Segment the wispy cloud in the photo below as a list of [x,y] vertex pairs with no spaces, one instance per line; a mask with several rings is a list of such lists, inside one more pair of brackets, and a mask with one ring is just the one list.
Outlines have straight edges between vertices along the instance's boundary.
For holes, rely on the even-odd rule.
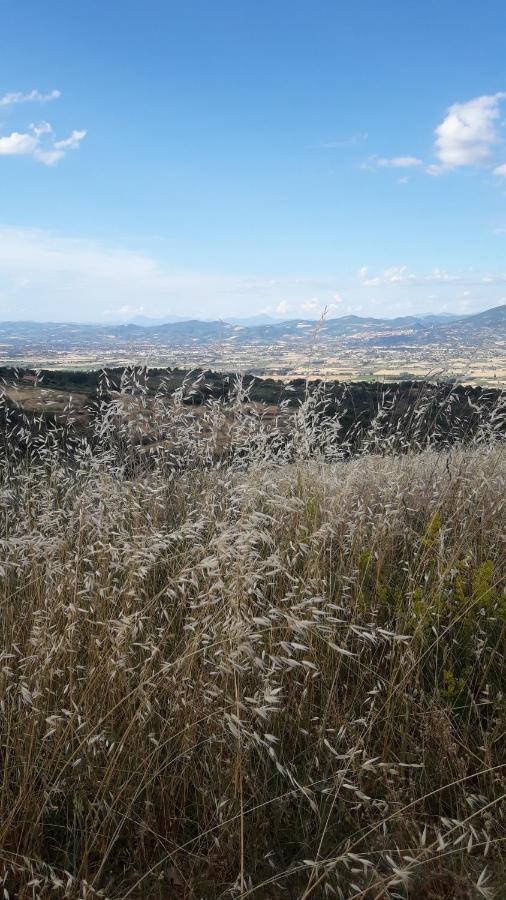
[[[44,121],[37,124],[31,124],[26,131],[13,131],[9,134],[0,135],[0,156],[28,156],[47,166],[53,166],[62,159],[68,150],[77,150],[86,135],[86,130],[74,130],[67,138],[55,139],[53,128],[49,122]],[[17,104],[36,103],[45,103],[61,98],[61,92],[55,89],[47,93],[43,93],[36,89],[24,93],[19,91],[7,93],[0,97],[0,108],[6,108]]]
[[320,309],[321,305],[318,298],[314,297],[309,300],[301,303],[301,308],[304,312],[308,312],[313,313]]
[[378,165],[383,167],[398,168],[410,168],[422,166],[423,164],[422,160],[412,156],[399,156],[391,158],[380,158],[378,161]]
[[385,157],[381,156],[377,157],[375,156],[371,158],[377,166],[379,166],[383,169],[415,169],[423,165],[423,161],[415,156],[397,156]]
[[77,150],[86,135],[86,130],[74,130],[68,138],[61,140],[54,139],[52,126],[45,121],[37,125],[31,125],[28,131],[23,133],[15,131],[8,135],[0,136],[0,156],[28,156],[48,166],[52,166],[62,159],[68,150]]
[[363,166],[366,168],[383,168],[408,169],[417,168],[423,166],[423,161],[415,156],[380,157],[376,155],[371,155]]
[[368,138],[368,132],[358,132],[345,138],[340,138],[323,142],[319,146],[323,149],[343,149],[353,147],[364,143]]
[[506,274],[469,271],[455,274],[442,268],[420,273],[399,265],[377,271],[364,267],[359,277],[335,273],[326,275],[278,277],[273,273],[260,278],[228,272],[178,269],[148,251],[94,240],[65,238],[45,231],[0,225],[0,319],[86,320],[105,321],[142,312],[154,318],[175,314],[189,317],[208,318],[266,313],[284,318],[317,318],[326,307],[330,316],[354,313],[390,315],[412,312],[432,311],[446,303],[448,310],[460,310],[463,291],[472,291],[466,299],[470,306],[485,308],[503,302],[506,291]]
[[[138,313],[142,304],[145,315],[155,318],[172,314],[201,318],[249,315],[265,312],[278,317],[317,317],[325,306],[331,311],[344,308],[343,298],[337,291],[340,281],[335,277],[254,277],[223,272],[178,269],[144,250],[91,240],[66,238],[41,230],[4,226],[0,225],[0,319],[65,319],[105,321]],[[303,310],[303,304],[316,297],[313,308]]]
[[61,96],[61,92],[55,89],[47,93],[43,93],[35,89],[34,89],[26,93],[18,92],[13,92],[7,93],[0,97],[0,107],[9,107],[16,104],[33,102],[44,103],[59,99]]
[[86,135],[86,130],[73,130],[70,136],[66,139],[60,140],[55,142],[54,147],[60,150],[73,150],[78,149],[81,142]]
[[91,240],[65,238],[40,230],[0,226],[0,319],[16,318],[97,320],[111,318],[111,311],[127,306],[134,311],[149,298],[148,315],[159,316],[172,312],[203,317],[211,312],[221,312],[219,305],[228,293],[236,306],[240,278],[209,272],[192,272],[172,269],[147,253]]
[[295,312],[304,315],[308,315],[312,318],[319,317],[325,313],[329,316],[335,315],[338,311],[342,314],[342,305],[344,301],[343,297],[338,293],[334,293],[331,299],[322,301],[319,297],[313,297],[306,301],[301,302],[295,309]]
[[494,169],[494,174],[498,176],[506,177],[506,163],[505,163],[498,166]]
[[440,284],[453,285],[457,284],[462,285],[480,286],[506,284],[506,273],[475,273],[471,272],[456,274],[438,267],[433,268],[430,272],[422,273],[411,272],[407,266],[395,266],[388,268],[377,274],[371,274],[368,267],[364,266],[358,271],[358,278],[363,287],[377,287],[383,285],[414,285],[418,286]]
[[460,277],[452,275],[445,270],[438,268],[434,268],[431,272],[422,274],[411,272],[407,266],[393,266],[376,275],[371,275],[367,266],[359,270],[359,278],[363,286],[368,287],[375,287],[380,285],[409,284],[427,284],[458,281]]

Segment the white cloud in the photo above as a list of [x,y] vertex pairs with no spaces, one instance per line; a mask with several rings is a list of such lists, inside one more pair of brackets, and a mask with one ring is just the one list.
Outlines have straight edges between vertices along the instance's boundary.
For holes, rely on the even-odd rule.
[[[506,92],[498,92],[494,94],[479,96],[468,101],[454,104],[447,109],[445,116],[435,130],[435,145],[434,150],[437,162],[425,164],[423,160],[415,156],[404,156],[382,157],[373,154],[360,166],[364,169],[388,168],[393,169],[417,169],[424,167],[427,175],[438,176],[450,170],[465,166],[493,166],[493,153],[495,146],[501,143],[499,128],[501,117],[501,102],[506,99]],[[506,164],[496,166],[493,170],[496,175],[506,175]],[[405,184],[405,178],[399,181]]]
[[[0,320],[29,318],[48,320],[105,320],[137,311],[143,304],[147,316],[157,317],[173,314],[204,318],[219,315],[250,315],[261,310],[267,301],[278,315],[285,315],[289,308],[287,300],[279,295],[282,291],[286,298],[287,282],[270,284],[266,281],[259,282],[256,291],[248,292],[241,302],[242,288],[247,278],[208,271],[189,271],[170,267],[146,253],[88,240],[59,237],[40,230],[0,226]],[[129,311],[118,312],[122,307],[127,307]]]
[[305,311],[312,312],[320,308],[321,304],[319,302],[318,298],[314,297],[309,300],[302,303],[300,308]]
[[446,169],[441,165],[431,164],[426,167],[425,172],[432,177],[436,177],[442,174]]
[[31,102],[37,102],[44,103],[61,98],[61,92],[58,90],[53,90],[45,94],[35,89],[25,94],[21,92],[11,92],[0,97],[0,107],[8,107],[17,104]]
[[360,167],[367,170],[376,170],[380,168],[397,169],[414,169],[423,167],[424,164],[422,160],[414,156],[379,157],[378,155],[370,155],[366,161],[362,163]]
[[[148,317],[158,318],[172,314],[189,317],[210,318],[257,314],[263,312],[280,317],[316,318],[326,305],[330,315],[342,315],[347,312],[392,315],[401,307],[406,312],[430,312],[446,303],[448,310],[457,310],[463,290],[472,290],[472,304],[476,310],[504,302],[506,274],[465,271],[455,274],[443,269],[414,272],[404,266],[395,266],[378,272],[363,267],[358,278],[335,272],[317,276],[298,275],[282,276],[275,272],[234,274],[229,272],[201,271],[179,269],[147,252],[91,240],[65,238],[44,231],[0,225],[0,320],[16,319],[98,321],[130,317],[141,310]],[[301,305],[317,298],[320,305],[313,311],[304,312]],[[437,291],[437,304],[431,299]]]
[[[501,92],[493,95],[486,95],[475,98],[463,103],[457,103],[450,106],[445,117],[435,130],[436,140],[436,155],[444,168],[483,165],[489,162],[493,147],[499,140],[497,125],[500,115],[500,102],[505,98],[506,94]],[[433,167],[430,174],[437,174]]]
[[37,125],[32,124],[30,127],[30,131],[32,131],[35,135],[39,137],[45,134],[51,134],[53,131],[52,126],[47,122],[43,121]]
[[362,267],[357,274],[363,287],[375,287],[379,285],[391,286],[398,285],[409,285],[420,286],[432,284],[440,284],[447,285],[464,284],[485,286],[502,284],[506,283],[506,273],[484,274],[470,273],[453,274],[444,269],[437,267],[433,268],[430,272],[422,273],[411,272],[407,266],[393,266],[374,276],[370,275],[368,267]]
[[13,132],[11,134],[0,138],[0,156],[19,155],[33,155],[37,148],[39,142],[37,136],[33,134]]
[[56,141],[52,138],[53,130],[51,125],[45,121],[37,125],[31,125],[29,131],[24,133],[14,132],[0,138],[0,156],[30,156],[48,166],[53,165],[64,157],[67,150],[77,150],[86,134],[85,130],[74,130],[68,138]]
[[394,266],[386,269],[381,273],[375,276],[370,276],[367,269],[360,270],[359,277],[365,287],[374,287],[381,284],[388,285],[405,284],[422,284],[444,282],[453,282],[459,280],[459,276],[452,275],[445,270],[438,268],[434,268],[431,272],[420,274],[409,271],[408,266]]
[[65,150],[69,149],[74,150],[79,148],[81,142],[86,135],[86,130],[73,130],[71,134],[68,139],[60,140],[55,142],[54,147],[61,150]]
[[65,153],[61,150],[38,148],[34,154],[34,158],[41,162],[47,166],[51,166],[55,164],[63,158]]
[[358,273],[358,277],[363,286],[370,287],[380,284],[380,278],[377,276],[371,276],[369,272],[369,268],[366,266],[364,266],[359,269]]
[[334,315],[339,309],[342,313],[341,305],[344,301],[342,296],[338,293],[334,293],[328,302],[322,302],[316,296],[299,304],[299,310],[302,315],[309,314],[311,318],[321,317],[325,313],[329,316]]
[[367,132],[358,132],[346,138],[338,139],[325,142],[319,145],[323,149],[341,149],[355,146],[364,142],[369,138]]
[[423,166],[423,161],[417,157],[409,156],[398,156],[390,158],[376,158],[376,165],[380,167],[393,168],[413,168]]
[[105,318],[114,319],[120,319],[131,318],[134,316],[144,314],[144,306],[142,305],[137,307],[126,304],[124,304],[114,309],[106,309],[103,314]]

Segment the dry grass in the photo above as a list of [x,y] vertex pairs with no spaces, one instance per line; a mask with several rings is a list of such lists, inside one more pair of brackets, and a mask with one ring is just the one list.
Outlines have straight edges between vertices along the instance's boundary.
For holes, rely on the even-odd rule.
[[[16,452],[14,427],[2,462],[0,488],[1,722],[2,764],[0,854],[6,897],[142,898],[449,897],[499,896],[504,879],[504,641],[506,617],[504,586],[505,450],[489,421],[471,445],[441,448],[401,446],[374,426],[359,455],[346,461],[336,443],[335,424],[321,424],[311,400],[301,408],[288,440],[263,429],[261,416],[243,415],[239,384],[235,430],[230,429],[234,453],[217,441],[227,412],[216,402],[195,420],[181,395],[149,405],[149,425],[159,422],[160,441],[148,458],[135,453],[143,422],[109,404],[98,421],[93,442],[75,440],[71,454],[56,434],[38,435],[26,453]],[[134,374],[124,390],[136,390]]]

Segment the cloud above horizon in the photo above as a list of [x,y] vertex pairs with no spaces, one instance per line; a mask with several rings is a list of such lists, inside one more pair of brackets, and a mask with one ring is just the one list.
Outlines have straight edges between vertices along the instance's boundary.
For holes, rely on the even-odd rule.
[[33,102],[45,103],[61,98],[61,91],[55,89],[45,94],[35,89],[33,89],[27,93],[17,92],[13,92],[7,93],[0,97],[0,107],[9,107],[17,104]]
[[89,321],[111,321],[141,313],[154,318],[171,314],[202,318],[235,316],[265,313],[284,318],[317,318],[326,307],[332,316],[345,314],[390,315],[442,311],[458,312],[494,306],[506,302],[506,272],[484,273],[472,271],[453,273],[439,267],[424,273],[413,272],[406,266],[393,266],[375,274],[364,266],[358,274],[318,276],[264,277],[180,269],[146,252],[90,240],[61,237],[41,230],[0,226],[0,319],[30,319]]
[[364,131],[362,132],[358,132],[353,134],[348,137],[325,141],[318,145],[320,148],[325,150],[342,149],[352,148],[357,145],[365,142],[368,138],[368,133]]
[[423,166],[423,161],[417,157],[411,156],[397,156],[388,158],[372,155],[363,166],[365,168],[383,168],[408,169],[417,168]]
[[211,273],[186,272],[170,269],[146,253],[103,244],[91,240],[60,237],[41,230],[0,226],[0,306],[3,318],[42,318],[88,320],[111,319],[122,315],[121,311],[127,308],[135,313],[145,307],[148,314],[165,314],[170,307],[180,307],[194,314],[207,302],[212,302],[240,285],[238,279]]
[[437,161],[427,164],[420,158],[413,155],[401,155],[390,157],[370,156],[361,167],[367,169],[389,168],[396,169],[423,169],[425,173],[434,176],[463,167],[483,167],[492,168],[494,174],[501,176],[506,174],[506,163],[498,165],[494,158],[494,150],[502,143],[499,128],[501,121],[501,104],[506,98],[506,92],[498,92],[494,94],[478,96],[468,101],[455,103],[448,108],[444,117],[435,129],[434,154]]
[[395,266],[388,268],[376,275],[371,274],[368,267],[364,266],[358,272],[359,280],[364,287],[376,287],[380,285],[414,285],[414,286],[451,284],[458,285],[464,285],[468,287],[480,287],[486,285],[506,285],[506,272],[500,273],[476,273],[472,271],[464,273],[451,273],[444,269],[437,267],[428,272],[422,273],[411,272],[407,266]]
[[52,166],[61,160],[68,150],[77,150],[86,135],[86,130],[73,130],[70,136],[62,140],[55,140],[52,126],[47,121],[36,125],[31,125],[28,131],[22,133],[14,131],[7,135],[0,137],[0,156],[28,156],[48,166]]
[[456,103],[450,106],[445,117],[435,131],[436,138],[435,145],[436,155],[441,165],[445,168],[451,169],[462,166],[477,166],[486,165],[491,159],[494,146],[500,142],[497,126],[501,116],[500,104],[506,97],[506,93],[499,92],[493,95],[484,95],[463,103]]
[[[21,132],[16,130],[7,135],[0,135],[0,156],[20,156],[31,157],[47,166],[53,166],[63,158],[68,150],[77,150],[87,133],[84,129],[74,129],[67,138],[56,140],[52,125],[46,121],[36,124],[30,124],[26,130]],[[32,103],[44,103],[61,98],[61,92],[57,89],[45,94],[35,89],[27,93],[17,92],[6,93],[0,99],[0,107],[6,108],[17,104]]]

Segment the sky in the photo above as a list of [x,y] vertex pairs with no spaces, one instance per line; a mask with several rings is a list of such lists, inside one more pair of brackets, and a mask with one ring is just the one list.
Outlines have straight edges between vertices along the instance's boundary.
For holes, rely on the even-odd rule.
[[506,5],[503,0],[382,0],[108,0],[0,0],[0,320],[126,321],[138,315],[210,318],[266,314],[285,319],[354,314],[384,316],[434,312],[471,313],[506,302]]

